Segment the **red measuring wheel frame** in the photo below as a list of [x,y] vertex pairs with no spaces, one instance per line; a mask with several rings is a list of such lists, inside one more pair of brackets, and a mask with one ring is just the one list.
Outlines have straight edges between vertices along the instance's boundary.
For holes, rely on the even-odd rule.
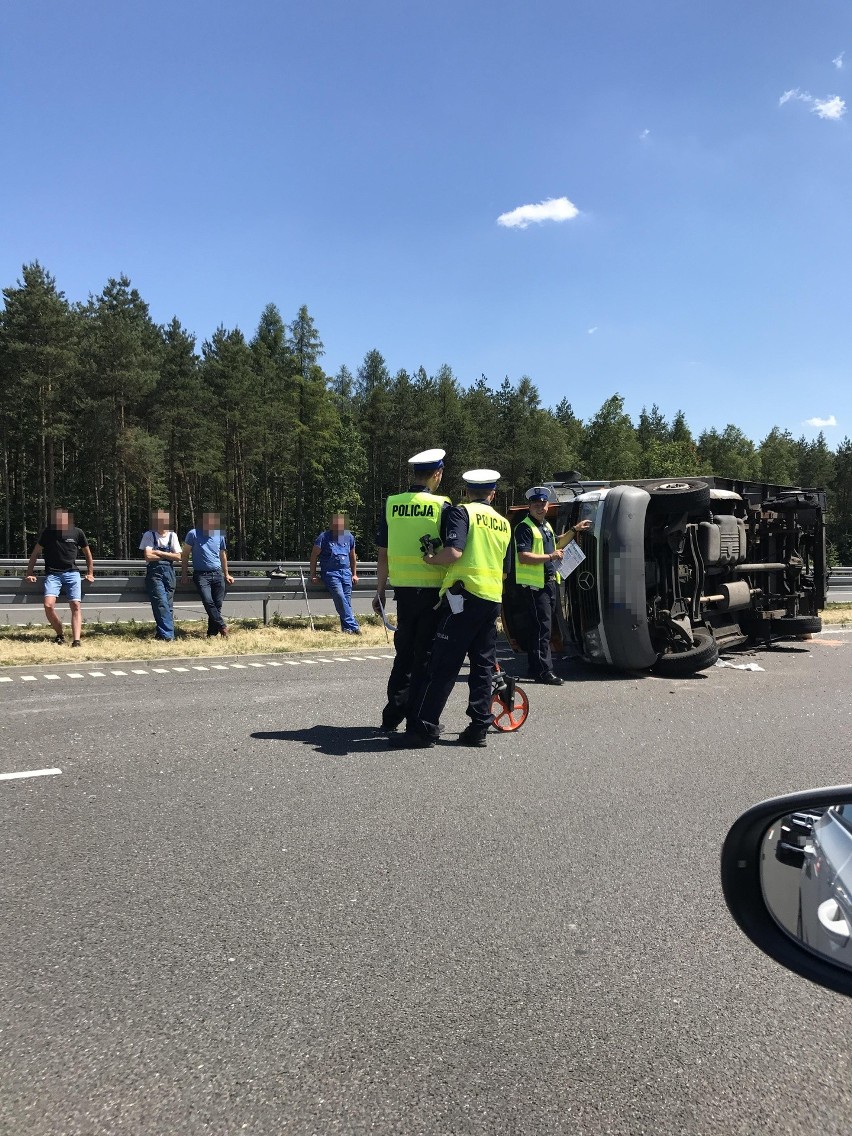
[[[529,701],[526,693],[516,680],[510,680],[502,689],[498,686],[495,690],[492,697],[491,710],[493,717],[493,727],[500,732],[513,732],[519,729],[525,722],[529,712]],[[501,671],[498,663],[495,674],[499,675]]]

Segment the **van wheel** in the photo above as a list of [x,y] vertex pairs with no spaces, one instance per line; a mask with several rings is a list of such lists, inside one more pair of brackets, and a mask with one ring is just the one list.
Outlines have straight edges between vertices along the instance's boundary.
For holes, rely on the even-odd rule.
[[719,656],[718,646],[711,632],[704,628],[693,628],[693,647],[682,651],[671,651],[660,656],[653,669],[658,674],[673,677],[688,675],[711,666],[716,662]]
[[680,512],[689,512],[706,507],[710,501],[710,487],[705,481],[679,478],[670,478],[650,482],[642,486],[650,495],[650,501],[648,505],[648,512],[658,515],[663,513]]
[[740,620],[741,627],[754,638],[760,639],[768,629],[774,637],[792,637],[815,634],[820,632],[823,626],[821,617],[809,615],[784,616],[767,621],[749,620]]

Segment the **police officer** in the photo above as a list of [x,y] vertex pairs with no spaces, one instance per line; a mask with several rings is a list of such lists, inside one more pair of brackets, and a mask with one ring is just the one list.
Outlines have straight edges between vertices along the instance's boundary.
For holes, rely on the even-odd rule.
[[563,549],[579,532],[590,528],[591,521],[587,520],[578,523],[557,538],[547,519],[550,495],[548,487],[536,486],[528,490],[525,495],[529,503],[528,514],[515,528],[515,582],[524,589],[529,623],[528,664],[528,676],[537,683],[558,686],[564,682],[553,672],[550,640],[558,596],[556,565],[563,557]]
[[499,473],[494,470],[474,470],[463,474],[468,503],[445,509],[441,523],[442,549],[423,556],[424,564],[447,568],[441,589],[440,619],[429,665],[426,684],[411,710],[403,744],[418,748],[433,746],[440,732],[440,718],[466,655],[470,662],[468,715],[472,723],[458,736],[459,744],[484,747],[488,728],[492,722],[492,679],[496,662],[496,620],[499,613],[503,583],[509,564],[511,534],[508,521],[492,508]]
[[394,589],[397,611],[397,628],[393,637],[396,655],[387,686],[387,703],[383,709],[381,729],[391,735],[406,717],[411,700],[424,684],[428,659],[438,622],[440,590],[447,567],[424,563],[421,542],[427,535],[436,547],[441,546],[440,523],[442,510],[449,504],[449,498],[437,494],[443,475],[445,450],[429,449],[409,458],[410,482],[408,490],[387,498],[384,517],[375,537],[378,551],[377,590],[372,607],[378,615],[386,608],[386,589],[389,578]]

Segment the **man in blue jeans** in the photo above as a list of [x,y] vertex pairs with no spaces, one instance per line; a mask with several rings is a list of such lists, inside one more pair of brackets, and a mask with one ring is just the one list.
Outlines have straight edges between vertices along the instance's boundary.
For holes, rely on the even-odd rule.
[[344,633],[360,635],[360,628],[351,607],[352,584],[358,582],[354,535],[345,528],[345,514],[337,513],[332,516],[329,530],[321,533],[315,539],[310,558],[311,583],[319,583],[320,577],[331,595]]
[[207,637],[219,635],[227,638],[228,630],[221,613],[222,604],[225,596],[225,584],[233,584],[233,577],[229,574],[225,538],[221,530],[221,519],[219,513],[205,512],[202,517],[202,524],[188,531],[182,549],[182,584],[188,583],[188,563],[191,552],[193,568],[193,581],[199,594],[208,617]]

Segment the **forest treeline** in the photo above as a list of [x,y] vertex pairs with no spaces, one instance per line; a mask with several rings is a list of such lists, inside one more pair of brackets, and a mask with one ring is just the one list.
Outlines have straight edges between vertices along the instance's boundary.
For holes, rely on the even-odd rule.
[[822,433],[812,440],[775,428],[756,443],[733,424],[694,435],[680,411],[669,422],[654,404],[632,421],[619,394],[612,394],[586,422],[574,413],[568,395],[579,379],[566,375],[566,396],[554,407],[544,407],[531,378],[491,385],[484,375],[465,387],[446,364],[430,375],[422,368],[390,372],[379,350],[370,350],[354,371],[344,366],[333,376],[322,370],[323,343],[306,306],[287,323],[272,303],[264,309],[252,337],[222,326],[198,349],[195,336],[176,319],[164,327],[151,320],[148,306],[125,276],[110,280],[84,303],[69,302],[48,271],[36,262],[23,267],[20,280],[3,290],[4,306],[0,316],[0,443],[2,447],[0,534],[5,556],[27,556],[53,504],[70,507],[99,557],[133,557],[153,506],[170,508],[181,536],[203,508],[219,508],[226,518],[232,559],[303,559],[332,510],[346,510],[363,559],[374,558],[373,536],[385,496],[406,486],[408,456],[424,447],[443,446],[449,453],[445,488],[456,499],[464,469],[495,465],[501,472],[498,508],[522,501],[526,487],[570,468],[596,479],[708,474],[828,488],[830,503],[829,534],[834,561],[852,563],[852,442],[847,436],[833,452]]

